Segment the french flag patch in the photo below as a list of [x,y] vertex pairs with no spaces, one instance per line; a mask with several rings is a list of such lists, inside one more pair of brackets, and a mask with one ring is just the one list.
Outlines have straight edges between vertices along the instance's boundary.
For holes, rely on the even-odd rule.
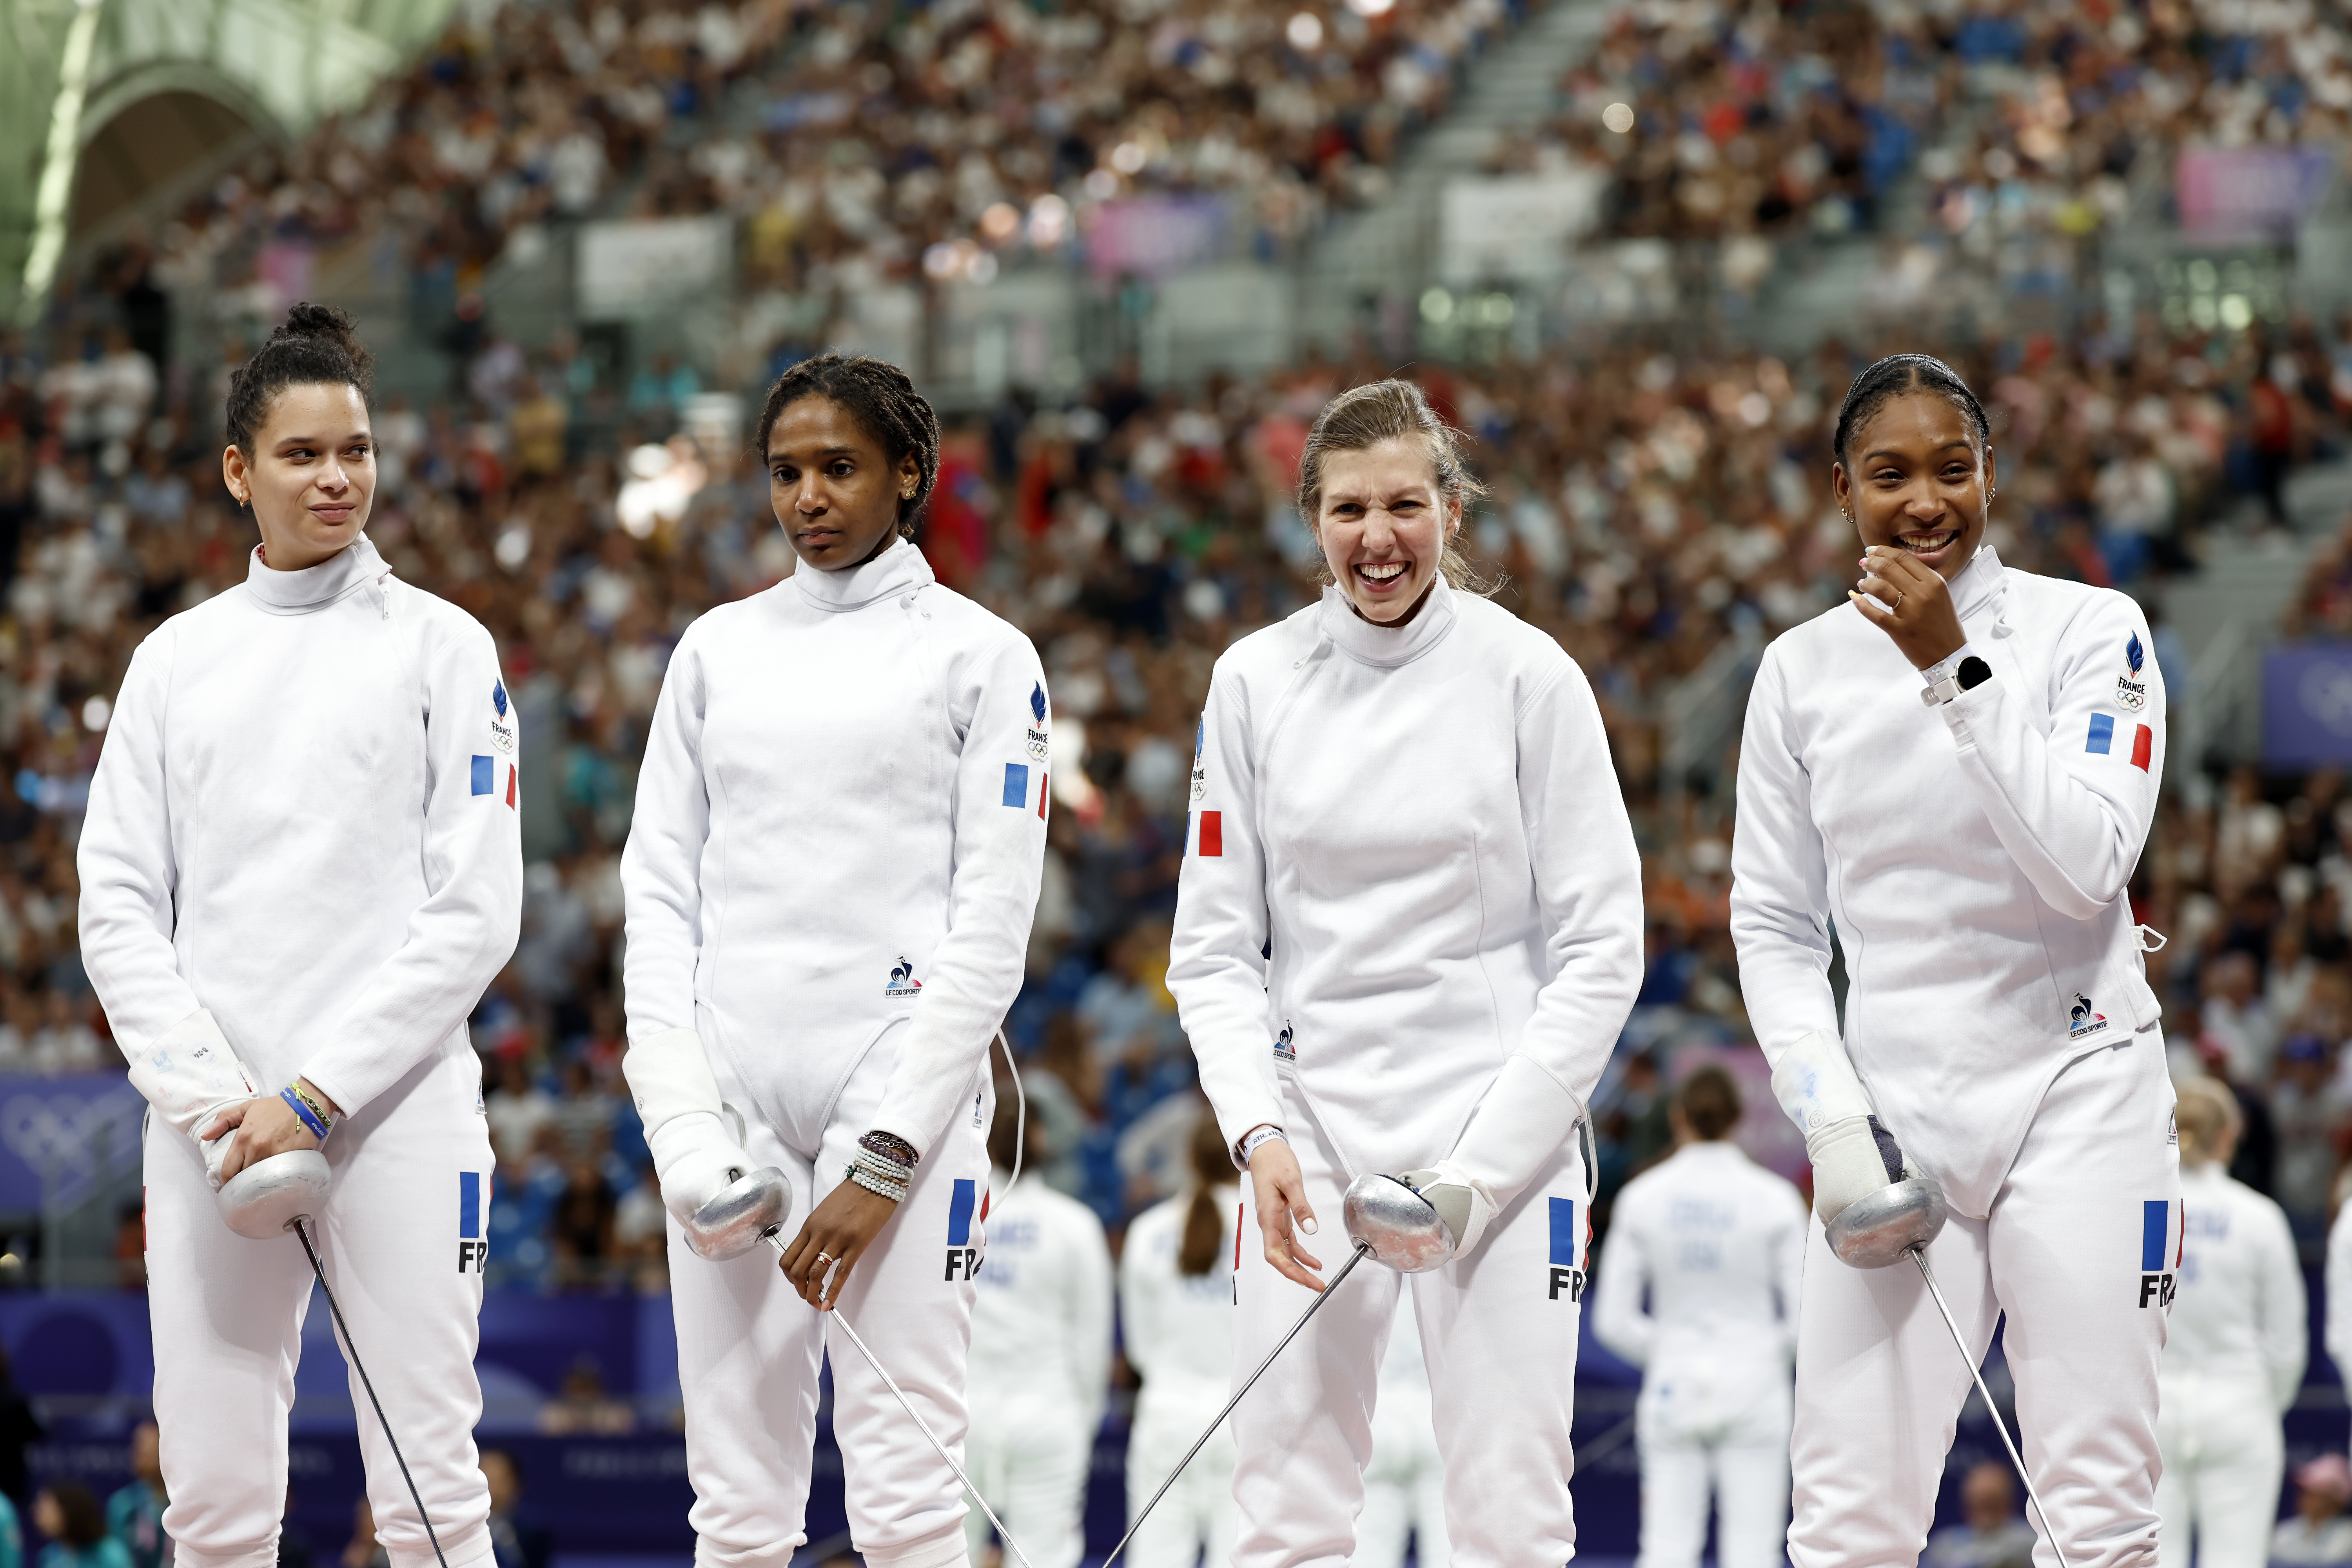
[[2085,752],[2099,754],[2107,754],[2111,752],[2115,723],[2114,716],[2105,713],[2095,713],[2090,716]]
[[2136,730],[2130,760],[2132,764],[2145,773],[2150,770],[2152,755],[2152,731],[2147,724],[2135,725]]
[[1202,858],[1222,858],[1222,814],[1218,811],[1203,811],[1196,814],[1197,828],[1196,854]]
[[497,786],[496,778],[497,768],[494,759],[486,755],[476,754],[470,757],[470,794],[478,796],[494,794]]

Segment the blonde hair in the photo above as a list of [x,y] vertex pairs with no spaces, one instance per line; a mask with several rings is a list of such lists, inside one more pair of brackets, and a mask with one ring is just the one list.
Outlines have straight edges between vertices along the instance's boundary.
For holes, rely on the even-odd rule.
[[2176,1117],[2181,1156],[2191,1163],[2200,1164],[2218,1159],[2221,1146],[2242,1131],[2242,1114],[2234,1095],[2224,1086],[2207,1077],[2178,1082]]
[[[1466,512],[1468,503],[1485,496],[1487,490],[1469,471],[1463,449],[1468,437],[1440,420],[1416,384],[1394,378],[1358,386],[1336,396],[1318,415],[1303,449],[1296,498],[1300,511],[1320,543],[1318,520],[1326,458],[1331,454],[1364,450],[1389,440],[1418,437],[1427,448],[1436,489],[1449,505]],[[1500,584],[1488,582],[1460,549],[1458,526],[1444,541],[1438,568],[1452,587],[1483,595],[1494,593]],[[1322,581],[1333,581],[1327,561],[1320,569]]]

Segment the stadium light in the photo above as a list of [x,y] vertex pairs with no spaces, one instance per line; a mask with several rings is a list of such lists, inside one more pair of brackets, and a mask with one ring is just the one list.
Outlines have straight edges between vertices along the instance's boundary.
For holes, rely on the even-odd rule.
[[1303,53],[1318,50],[1324,37],[1324,26],[1319,16],[1311,12],[1302,11],[1292,16],[1286,27],[1286,37],[1292,47]]

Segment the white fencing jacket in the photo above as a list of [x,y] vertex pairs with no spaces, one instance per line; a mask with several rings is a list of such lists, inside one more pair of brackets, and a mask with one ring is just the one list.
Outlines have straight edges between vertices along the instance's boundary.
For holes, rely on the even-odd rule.
[[1177,1267],[1191,1194],[1165,1201],[1143,1211],[1128,1226],[1118,1265],[1119,1301],[1127,1359],[1143,1380],[1136,1414],[1139,1426],[1151,1415],[1215,1410],[1228,1396],[1232,1377],[1233,1273],[1240,1200],[1238,1187],[1222,1186],[1210,1189],[1222,1222],[1218,1254],[1207,1274],[1183,1276]]
[[785,1143],[814,1158],[832,1104],[853,1068],[887,1026],[908,1021],[874,1126],[928,1150],[969,1093],[997,1026],[1018,991],[1039,886],[1045,831],[1048,705],[1036,652],[1018,629],[937,583],[921,552],[902,539],[866,564],[833,573],[803,566],[780,584],[698,618],[673,652],[651,726],[624,863],[626,1020],[633,1043],[672,1027],[697,1028],[706,1050],[721,1054]]
[[1421,613],[1403,627],[1377,626],[1355,615],[1339,591],[1233,646],[1216,663],[1202,724],[1168,978],[1200,1066],[1201,1081],[1228,1140],[1285,1118],[1276,1074],[1303,1100],[1354,1173],[1424,1168],[1459,1149],[1506,1204],[1570,1134],[1620,1034],[1643,974],[1640,866],[1597,706],[1582,672],[1553,639],[1486,601],[1437,580]]
[[1726,1140],[1691,1142],[1627,1184],[1616,1200],[1606,1241],[1595,1264],[1591,1322],[1596,1338],[1621,1359],[1644,1369],[1644,1400],[1689,1426],[1704,1426],[1737,1418],[1772,1387],[1788,1387],[1810,1211],[1795,1187]]
[[2343,1382],[2352,1385],[2352,1202],[2342,1206],[2330,1226],[2326,1247],[2323,1289],[2324,1310],[2323,1342]]
[[1879,1115],[1921,1167],[1940,1178],[1957,1212],[1983,1218],[2047,1088],[2066,1063],[2158,1021],[2126,889],[2154,814],[2164,758],[2163,686],[2141,612],[2124,594],[2006,569],[1986,545],[1949,585],[1968,644],[1954,658],[1982,657],[1994,677],[1937,709],[1922,706],[1923,676],[1862,612],[1845,604],[1785,633],[1767,649],[1749,699],[1738,776],[1730,914],[1747,1008],[1758,1039],[1774,1063],[1801,1037],[1840,1027],[1828,976],[1833,918],[1850,981],[1843,1039]]
[[108,730],[79,847],[81,948],[86,966],[126,1058],[203,1007],[268,1092],[301,1075],[349,1113],[359,1110],[430,1057],[472,1056],[466,1019],[516,945],[522,892],[516,722],[488,632],[461,609],[395,579],[364,535],[328,562],[300,572],[271,571],[255,554],[245,583],[163,623],[134,652]]
[[2263,1389],[2281,1415],[2296,1398],[2307,1358],[2306,1294],[2291,1229],[2278,1204],[2230,1177],[2217,1163],[2193,1167],[2184,1163],[2181,1176],[2184,1225],[2178,1287],[2160,1363],[2162,1378],[2193,1374]]
[[1039,1173],[1028,1172],[1007,1192],[1004,1171],[992,1172],[993,1197],[986,1215],[987,1255],[977,1274],[967,1381],[971,1407],[984,1412],[1021,1401],[1047,1400],[1069,1411],[1068,1427],[1091,1436],[1100,1420],[1112,1351],[1113,1267],[1103,1226],[1091,1208],[1049,1186]]

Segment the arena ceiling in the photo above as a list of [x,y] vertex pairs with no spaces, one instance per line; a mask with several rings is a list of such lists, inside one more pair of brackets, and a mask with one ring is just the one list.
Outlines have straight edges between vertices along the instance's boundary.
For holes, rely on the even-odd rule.
[[261,140],[298,137],[322,117],[352,104],[440,29],[455,0],[0,0],[0,304],[13,303],[20,315],[34,308],[69,247],[171,205]]

